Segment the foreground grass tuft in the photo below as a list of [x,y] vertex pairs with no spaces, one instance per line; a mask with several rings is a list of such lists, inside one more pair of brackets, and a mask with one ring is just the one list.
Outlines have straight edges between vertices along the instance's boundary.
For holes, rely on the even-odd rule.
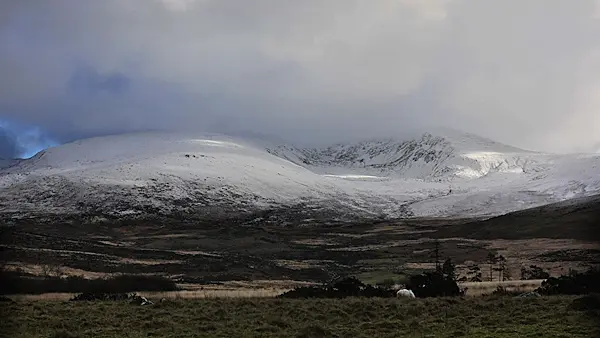
[[600,337],[598,310],[576,310],[571,306],[577,297],[556,296],[536,298],[487,297],[459,299],[360,299],[356,298],[338,299],[218,299],[172,300],[150,306],[136,306],[123,302],[18,302],[14,304],[4,304],[0,310],[3,320],[0,330],[0,336],[19,337],[168,337],[425,337]]

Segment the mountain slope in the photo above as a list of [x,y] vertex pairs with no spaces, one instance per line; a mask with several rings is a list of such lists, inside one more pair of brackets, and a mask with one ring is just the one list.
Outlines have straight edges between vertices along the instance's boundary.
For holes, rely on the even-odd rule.
[[485,240],[496,239],[519,239],[517,240],[540,238],[574,239],[588,241],[597,241],[600,237],[600,198],[600,195],[584,197],[523,210],[481,221],[476,221],[444,228],[439,231],[438,236],[442,237],[459,237],[468,234],[468,238]]
[[444,130],[435,135],[425,133],[414,139],[404,140],[391,138],[371,140],[347,144],[339,144],[323,149],[299,149],[290,145],[281,145],[266,149],[271,153],[300,165],[304,165],[314,171],[322,171],[324,167],[327,173],[338,173],[350,169],[367,174],[436,180],[436,181],[463,178],[469,179],[484,176],[489,173],[497,171],[524,171],[530,169],[535,153],[494,142],[471,134],[452,132]]
[[600,155],[555,155],[532,152],[497,143],[471,134],[444,131],[436,134],[426,133],[414,139],[382,139],[335,145],[327,148],[300,148],[255,137],[235,137],[213,134],[141,133],[87,139],[49,149],[29,159],[0,170],[0,213],[96,213],[116,215],[151,213],[164,214],[193,213],[216,219],[238,213],[250,213],[260,210],[288,210],[289,218],[339,217],[465,216],[470,215],[495,215],[600,192]]
[[7,168],[18,163],[19,161],[20,160],[12,159],[8,159],[0,158],[0,170]]
[[160,133],[141,133],[83,140],[47,150],[2,172],[0,186],[4,193],[1,205],[3,209],[34,209],[45,208],[71,210],[79,208],[96,209],[106,212],[126,212],[132,209],[146,210],[150,208],[166,212],[195,207],[212,207],[221,205],[244,209],[244,205],[257,206],[267,206],[272,203],[290,203],[302,196],[314,197],[323,191],[334,191],[335,187],[322,178],[299,166],[270,155],[243,142],[225,136],[205,134],[201,136]]

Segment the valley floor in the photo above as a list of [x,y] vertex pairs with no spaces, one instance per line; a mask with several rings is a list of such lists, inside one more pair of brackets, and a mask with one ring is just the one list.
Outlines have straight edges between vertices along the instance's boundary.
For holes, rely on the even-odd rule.
[[351,298],[334,300],[246,299],[220,299],[168,301],[140,307],[123,302],[18,302],[0,307],[2,322],[0,329],[0,336],[20,338],[41,337],[190,337],[462,337],[600,337],[597,314],[572,309],[571,305],[576,297],[561,296],[536,298],[506,298],[482,297],[459,299],[361,299]]
[[485,262],[488,253],[501,254],[506,258],[512,279],[520,279],[520,268],[535,264],[555,275],[567,273],[570,268],[583,270],[600,261],[600,251],[591,231],[597,224],[596,208],[588,212],[566,213],[561,211],[565,216],[557,217],[536,212],[524,218],[515,216],[487,221],[468,219],[411,219],[395,221],[317,224],[298,227],[275,225],[204,224],[193,220],[175,220],[161,219],[130,222],[100,223],[86,223],[66,219],[49,222],[25,220],[16,226],[0,227],[0,246],[6,268],[33,275],[58,274],[96,278],[119,274],[160,274],[182,283],[203,284],[211,282],[274,280],[287,280],[319,282],[338,276],[353,275],[370,284],[409,275],[434,267],[434,243],[439,240],[441,260],[449,257],[456,263],[460,275],[465,275],[469,264],[481,265],[484,280],[489,280],[489,269]]

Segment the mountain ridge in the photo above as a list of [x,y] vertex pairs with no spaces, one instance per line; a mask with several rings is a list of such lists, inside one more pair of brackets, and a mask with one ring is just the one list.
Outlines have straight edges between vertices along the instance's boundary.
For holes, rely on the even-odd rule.
[[[282,145],[272,148],[267,148],[268,152],[297,164],[313,167],[335,167],[373,170],[381,174],[395,173],[397,176],[424,179],[430,178],[441,179],[446,175],[471,178],[484,176],[492,170],[506,170],[517,169],[526,170],[527,160],[522,158],[529,155],[538,155],[542,153],[524,150],[495,142],[469,134],[465,134],[462,139],[456,137],[436,136],[430,133],[424,133],[419,138],[406,141],[392,138],[371,139],[357,142],[353,144],[338,144],[325,148],[298,148],[291,145]],[[469,149],[478,149],[479,153],[469,153]],[[457,159],[447,165],[450,158]],[[470,143],[464,139],[479,141]],[[479,170],[469,170],[479,166]],[[509,154],[508,158],[500,155]]]
[[523,150],[469,134],[442,136],[426,133],[415,139],[402,141],[391,138],[365,140],[350,144],[338,144],[323,148],[303,148],[271,141],[267,138],[231,136],[213,133],[179,133],[149,132],[100,137],[77,141],[43,151],[31,158],[0,170],[0,212],[43,213],[66,213],[89,212],[119,215],[138,215],[146,213],[197,213],[217,218],[234,213],[251,213],[257,210],[290,209],[289,217],[348,217],[387,218],[421,216],[495,215],[600,192],[600,155],[555,155]]

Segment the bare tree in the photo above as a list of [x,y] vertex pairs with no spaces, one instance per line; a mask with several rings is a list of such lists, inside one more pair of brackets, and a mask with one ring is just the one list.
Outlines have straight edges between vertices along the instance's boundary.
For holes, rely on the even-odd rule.
[[434,250],[435,260],[435,264],[436,272],[441,272],[442,268],[441,267],[439,258],[440,256],[440,244],[439,240],[435,240],[434,245],[435,245]]
[[53,264],[40,264],[42,276],[46,278],[53,277],[61,277],[62,275],[62,270],[61,266]]
[[51,269],[50,265],[46,264],[41,264],[41,272],[43,277],[46,278],[50,277]]
[[487,256],[487,264],[489,264],[489,270],[490,274],[489,281],[493,281],[493,275],[494,267],[497,262],[497,258],[495,254],[491,252],[489,252]]
[[493,270],[498,272],[498,277],[499,281],[503,281],[507,279],[505,279],[505,274],[507,270],[506,265],[506,260],[502,255],[498,255],[495,259],[498,266],[493,269]]

